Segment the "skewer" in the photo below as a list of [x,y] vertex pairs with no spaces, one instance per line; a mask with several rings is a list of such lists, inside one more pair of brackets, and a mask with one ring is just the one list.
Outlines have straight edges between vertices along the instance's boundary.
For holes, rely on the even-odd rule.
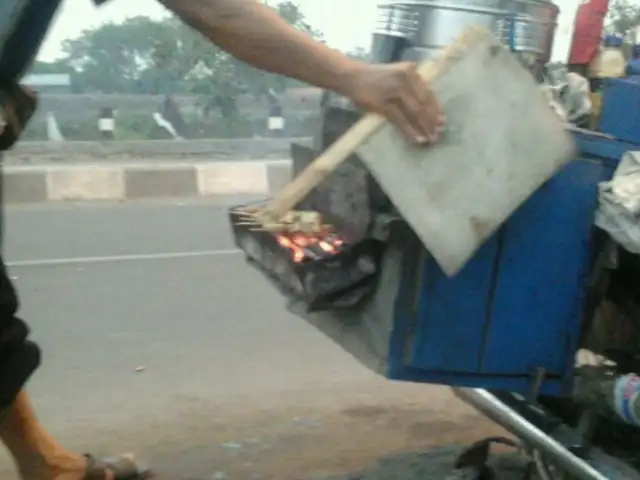
[[257,227],[251,231],[268,231],[274,233],[299,233],[309,235],[325,235],[333,231],[333,226],[322,223],[323,217],[319,212],[311,211],[288,211],[277,223],[267,217],[262,209],[246,210],[237,209],[231,212],[238,218],[234,225],[241,226]]

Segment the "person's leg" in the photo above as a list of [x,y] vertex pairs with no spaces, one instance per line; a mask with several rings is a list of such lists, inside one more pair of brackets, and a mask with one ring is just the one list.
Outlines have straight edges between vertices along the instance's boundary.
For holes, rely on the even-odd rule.
[[[87,459],[64,448],[45,430],[38,420],[26,392],[20,391],[13,403],[0,414],[0,438],[10,452],[22,479],[27,480],[82,480],[85,476],[87,468]],[[111,478],[104,476],[108,480],[113,480],[113,474]]]
[[38,421],[35,412],[23,387],[40,363],[40,351],[36,344],[27,340],[29,330],[24,322],[15,316],[18,303],[16,294],[0,255],[0,440],[8,449],[23,480],[136,480],[147,478],[151,475],[149,471],[139,467],[131,457],[124,456],[108,461],[98,462],[91,458],[69,451],[53,438]]
[[68,450],[52,437],[39,422],[26,392],[20,391],[11,405],[0,412],[0,439],[9,450],[22,480],[139,480],[151,478],[151,472],[139,467],[135,462],[133,456],[121,456],[108,461],[98,462],[91,458]]
[[55,472],[77,473],[75,478],[82,478],[82,473],[86,468],[86,459],[67,451],[57,444],[38,422],[27,395],[22,389],[27,381],[40,364],[40,351],[37,345],[27,340],[29,330],[25,323],[17,317],[18,297],[0,256],[0,439],[10,452],[23,479],[28,480],[52,480]]
[[[2,256],[0,254],[0,440],[8,449],[23,480],[142,480],[151,476],[151,472],[138,466],[131,456],[123,456],[100,462],[90,457],[72,452],[65,448],[52,437],[39,422],[27,395],[23,388],[40,363],[40,350],[36,344],[28,340],[29,328],[17,315],[19,304],[17,293],[7,272]],[[3,173],[0,167],[0,252],[2,248],[4,230]]]
[[0,255],[0,440],[8,449],[23,480],[136,480],[149,477],[150,473],[138,467],[130,457],[120,457],[108,462],[97,462],[93,459],[70,451],[65,448],[50,435],[39,422],[31,405],[28,396],[23,389],[27,381],[40,364],[40,351],[37,345],[27,339],[29,331],[25,323],[15,315],[19,306],[17,296]]
[[137,480],[150,477],[151,473],[137,465],[130,456],[115,458],[109,461],[98,462],[91,458],[73,452],[65,448],[49,434],[39,422],[23,386],[40,362],[40,349],[26,338],[28,330],[23,322],[16,318],[3,316],[2,301],[7,299],[10,285],[3,281],[5,270],[0,256],[0,440],[9,451],[23,480]]

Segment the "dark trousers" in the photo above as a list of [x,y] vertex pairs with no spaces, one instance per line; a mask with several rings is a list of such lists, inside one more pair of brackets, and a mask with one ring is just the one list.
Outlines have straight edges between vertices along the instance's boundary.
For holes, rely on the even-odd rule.
[[[17,315],[19,303],[18,296],[6,269],[4,259],[0,254],[0,410],[10,405],[40,363],[40,350],[36,344],[27,340],[29,328]],[[4,213],[4,205],[0,205],[0,239],[3,233]],[[0,202],[2,198],[2,189],[3,179],[0,171]]]

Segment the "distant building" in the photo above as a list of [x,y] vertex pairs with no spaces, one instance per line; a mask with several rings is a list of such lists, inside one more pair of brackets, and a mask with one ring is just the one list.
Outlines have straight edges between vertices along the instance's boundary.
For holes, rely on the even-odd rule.
[[22,83],[29,87],[31,87],[39,93],[46,93],[53,94],[57,93],[62,94],[71,93],[71,76],[68,74],[31,74],[23,78]]

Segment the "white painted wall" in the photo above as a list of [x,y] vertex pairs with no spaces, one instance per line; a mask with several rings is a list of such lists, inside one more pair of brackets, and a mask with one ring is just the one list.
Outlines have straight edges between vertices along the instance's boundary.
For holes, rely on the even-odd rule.
[[551,62],[556,62],[567,63],[570,51],[572,38],[574,30],[574,23],[577,10],[583,0],[556,0],[555,2],[560,9],[560,13],[557,26],[551,58]]

